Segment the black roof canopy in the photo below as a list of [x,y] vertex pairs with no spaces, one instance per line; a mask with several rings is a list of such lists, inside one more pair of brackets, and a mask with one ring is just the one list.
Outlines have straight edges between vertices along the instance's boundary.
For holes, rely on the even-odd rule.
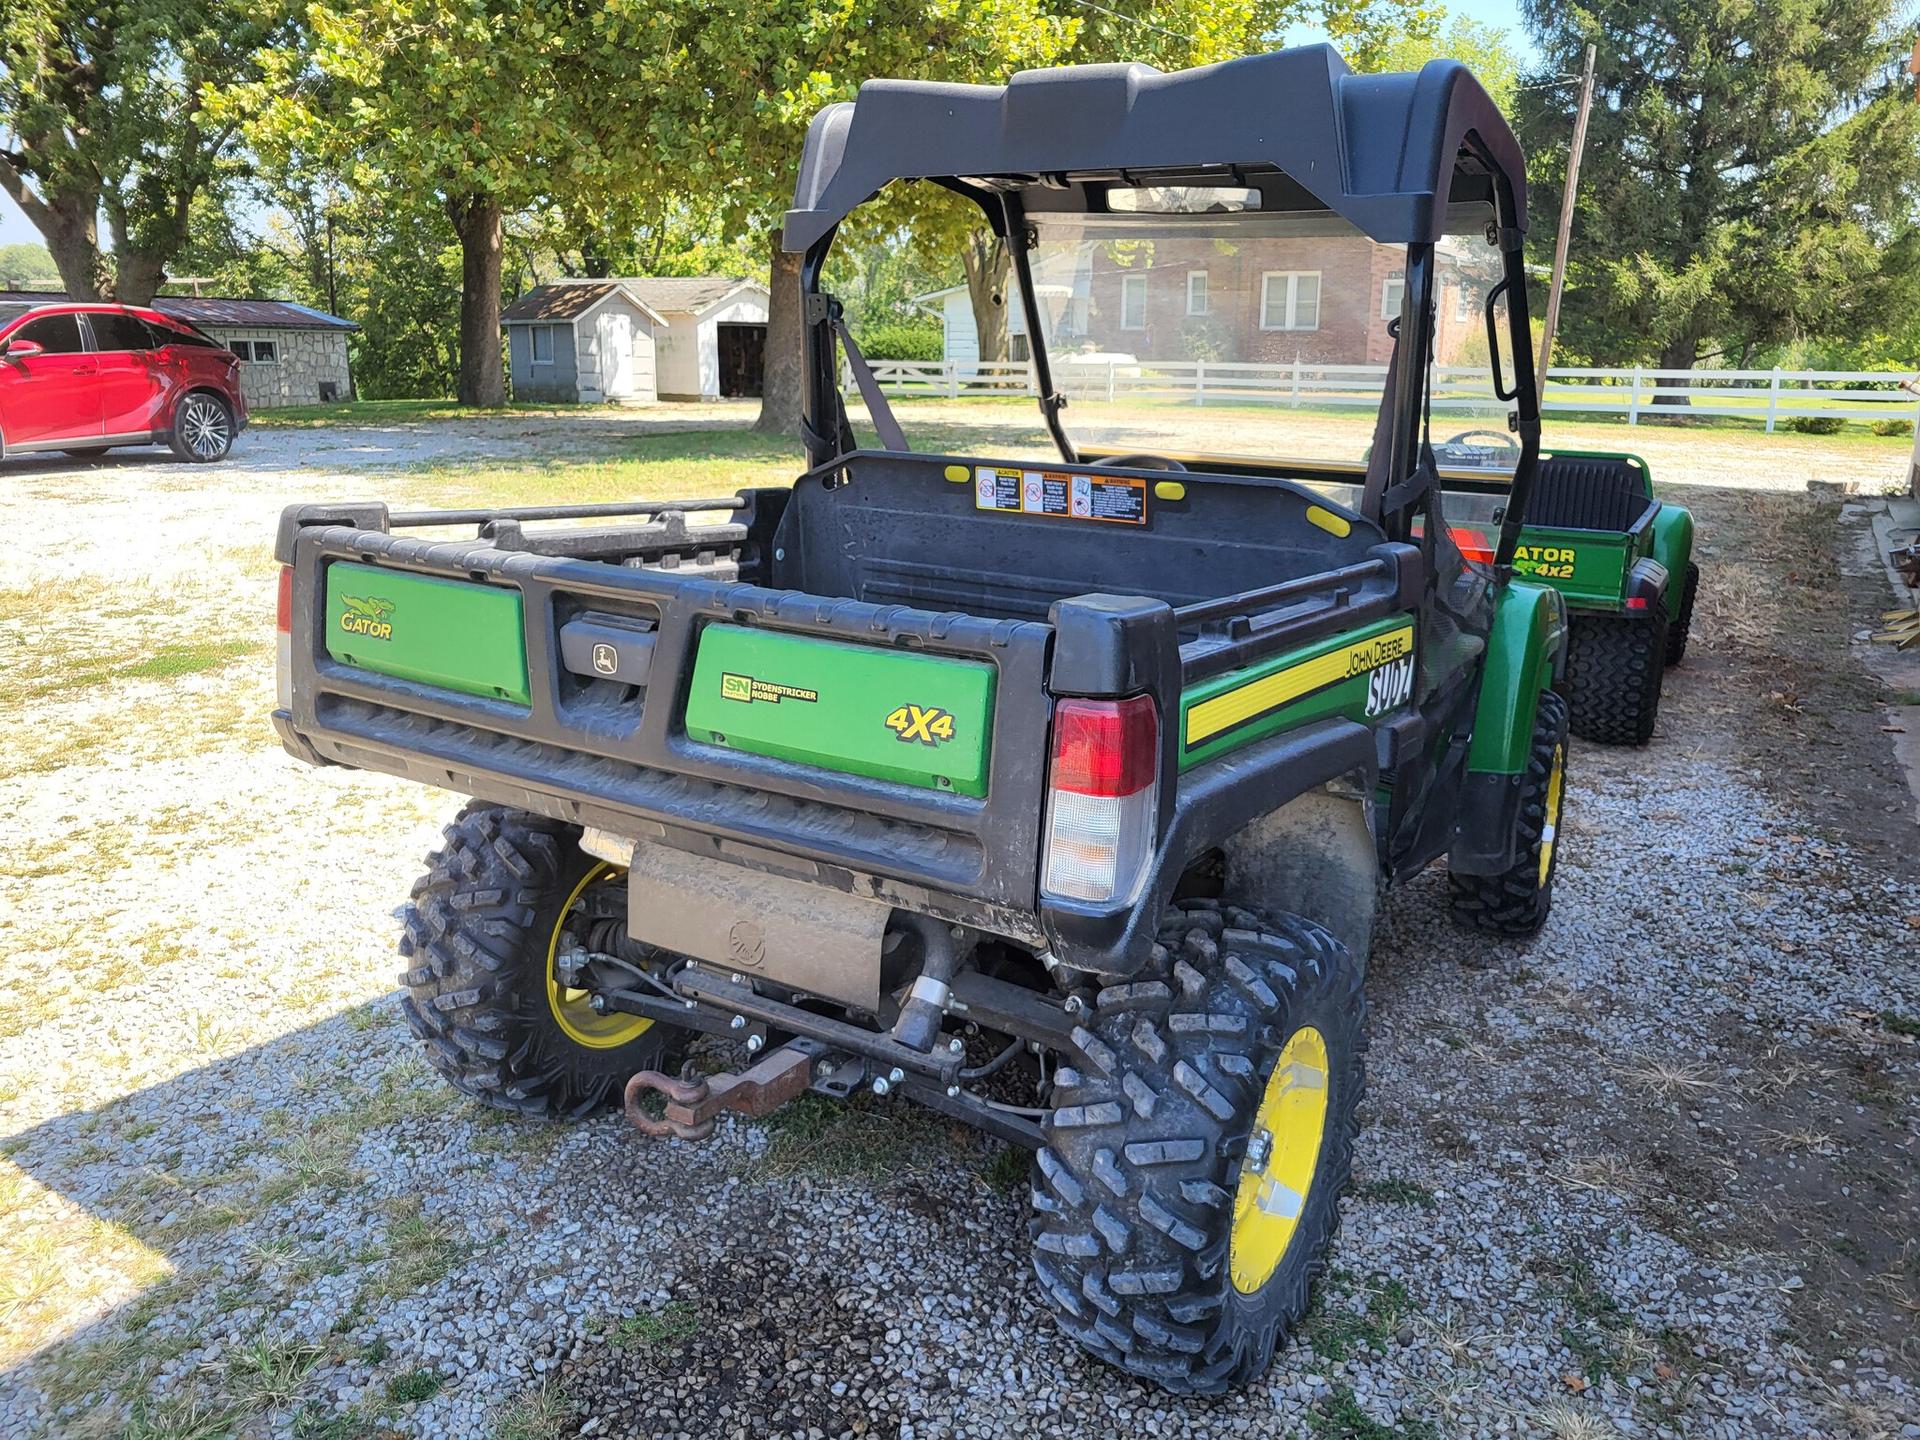
[[1380,242],[1435,242],[1446,232],[1448,203],[1491,199],[1491,167],[1511,181],[1520,225],[1525,225],[1523,154],[1503,116],[1471,73],[1457,61],[1435,60],[1413,73],[1356,75],[1331,46],[1315,44],[1167,74],[1140,64],[1085,66],[1018,72],[1005,87],[878,79],[862,84],[856,99],[824,108],[809,128],[782,244],[790,251],[805,251],[886,184],[903,179],[962,179],[988,189],[1019,189],[1029,209],[1100,213],[1108,185],[1231,178],[1262,191],[1261,210],[1330,210]]

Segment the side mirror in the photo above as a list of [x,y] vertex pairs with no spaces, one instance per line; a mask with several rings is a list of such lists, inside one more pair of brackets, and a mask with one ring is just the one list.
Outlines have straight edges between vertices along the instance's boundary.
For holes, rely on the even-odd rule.
[[30,340],[20,339],[7,342],[0,349],[0,353],[9,359],[21,359],[44,353],[44,348],[40,343]]

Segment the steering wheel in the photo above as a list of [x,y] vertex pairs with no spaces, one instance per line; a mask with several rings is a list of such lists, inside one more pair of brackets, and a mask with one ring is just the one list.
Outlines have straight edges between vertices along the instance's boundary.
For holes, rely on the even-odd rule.
[[1478,429],[1458,433],[1443,442],[1443,448],[1459,445],[1469,445],[1476,440],[1490,440],[1495,443],[1488,445],[1476,445],[1471,448],[1495,449],[1506,451],[1516,451],[1521,448],[1508,434],[1487,429]]
[[1129,454],[1102,456],[1091,463],[1121,467],[1165,470],[1173,472],[1187,473],[1187,467],[1179,461],[1170,458],[1142,452]]

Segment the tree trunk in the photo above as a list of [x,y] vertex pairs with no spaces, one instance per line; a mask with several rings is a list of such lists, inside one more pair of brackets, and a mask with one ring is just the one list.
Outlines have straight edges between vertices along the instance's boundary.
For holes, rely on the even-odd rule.
[[477,193],[448,201],[448,211],[462,248],[462,289],[460,311],[459,404],[470,407],[499,408],[506,404],[500,314],[502,267],[502,209],[497,196]]
[[806,373],[800,286],[802,255],[781,250],[777,233],[771,243],[769,320],[765,347],[762,408],[753,428],[759,433],[800,436]]
[[[1660,351],[1659,368],[1663,370],[1691,370],[1697,362],[1699,353],[1699,337],[1690,325],[1669,340]],[[1656,381],[1656,390],[1652,404],[1660,408],[1690,408],[1691,400],[1684,387],[1690,382],[1669,379]]]
[[99,200],[98,193],[90,190],[61,191],[42,197],[26,186],[25,179],[0,159],[0,188],[11,196],[43,236],[67,294],[76,301],[100,301],[107,293],[108,272],[99,248],[97,215]]
[[1010,271],[1010,256],[1003,242],[982,227],[970,232],[962,253],[978,346],[978,358],[982,363],[1003,361],[1008,358],[1007,294]]

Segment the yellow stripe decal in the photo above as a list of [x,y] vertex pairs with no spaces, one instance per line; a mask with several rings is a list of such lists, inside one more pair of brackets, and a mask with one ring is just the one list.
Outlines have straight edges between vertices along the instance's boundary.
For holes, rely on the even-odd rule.
[[1196,704],[1187,711],[1184,745],[1189,749],[1226,730],[1352,676],[1365,673],[1414,651],[1412,624],[1331,651],[1270,674]]

